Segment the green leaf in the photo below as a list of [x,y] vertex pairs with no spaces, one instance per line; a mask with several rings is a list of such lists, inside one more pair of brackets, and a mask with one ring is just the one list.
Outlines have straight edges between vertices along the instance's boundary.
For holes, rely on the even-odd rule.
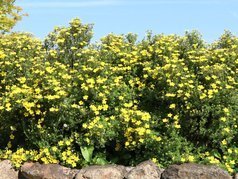
[[220,153],[218,151],[214,151],[213,155],[217,158],[220,159],[221,159]]
[[105,159],[101,157],[97,157],[95,163],[98,165],[104,165],[108,163],[109,162]]
[[94,152],[94,146],[81,146],[80,149],[83,156],[86,161],[89,162],[92,160],[93,150]]
[[119,161],[119,157],[115,156],[113,156],[110,161],[113,163],[117,163]]

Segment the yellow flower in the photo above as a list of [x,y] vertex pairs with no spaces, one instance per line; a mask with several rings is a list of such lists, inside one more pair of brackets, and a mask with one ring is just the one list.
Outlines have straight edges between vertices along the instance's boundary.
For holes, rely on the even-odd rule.
[[183,162],[185,162],[187,160],[183,157],[181,157],[180,161]]
[[83,105],[85,103],[83,101],[79,101],[79,105]]
[[125,98],[123,96],[119,96],[118,98],[119,100],[123,100]]
[[229,113],[229,109],[228,108],[224,108],[223,110],[225,113]]
[[57,108],[52,107],[48,110],[51,112],[56,112],[60,110]]
[[173,118],[174,120],[178,120],[179,118],[178,114],[177,116],[176,114]]
[[194,156],[189,155],[188,157],[188,161],[193,162],[195,160]]
[[68,146],[72,143],[70,142],[72,141],[68,140],[64,143]]
[[169,97],[175,97],[177,95],[172,93],[168,93],[164,96]]
[[59,141],[58,144],[59,146],[63,146],[64,144],[64,142],[63,141]]
[[0,51],[0,59],[3,58],[7,57],[6,56],[3,51]]
[[124,107],[125,107],[129,108],[133,106],[133,103],[131,102],[127,103],[124,103]]
[[9,148],[13,147],[12,146],[11,142],[8,142],[7,147]]
[[12,108],[11,107],[11,103],[6,103],[6,111],[10,111]]
[[165,123],[169,122],[168,121],[168,120],[169,119],[165,118],[161,120]]
[[163,139],[159,136],[154,139],[158,142],[162,140]]
[[168,113],[170,114],[166,115],[170,118],[173,116],[172,113]]
[[84,100],[87,100],[88,98],[87,94],[86,96],[85,94],[83,97]]
[[58,149],[56,146],[53,146],[52,149],[52,151],[56,152]]
[[66,42],[65,41],[65,39],[59,39],[55,42],[59,44]]
[[180,127],[181,129],[181,125],[177,124],[175,124],[175,128],[179,129]]
[[137,131],[139,135],[145,135],[143,134],[147,131],[145,130],[147,129],[140,127],[136,129],[138,130]]
[[230,129],[227,127],[226,126],[223,130],[228,133],[230,132]]
[[224,140],[222,140],[222,144],[225,145],[227,144],[227,142],[224,138]]
[[176,105],[177,104],[172,104],[168,107],[171,109],[175,109]]
[[10,140],[11,138],[13,140],[15,137],[12,133],[10,136]]
[[24,77],[22,77],[17,80],[22,84],[26,82],[26,78]]
[[221,117],[220,120],[224,122],[226,121],[226,118],[225,117]]
[[229,162],[231,165],[235,165],[236,164],[234,160],[232,160]]
[[150,159],[153,160],[151,161],[155,163],[155,164],[159,161],[155,158]]

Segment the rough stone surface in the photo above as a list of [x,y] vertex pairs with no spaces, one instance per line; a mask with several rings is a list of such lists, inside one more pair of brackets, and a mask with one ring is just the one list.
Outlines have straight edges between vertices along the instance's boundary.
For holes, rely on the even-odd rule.
[[77,170],[72,170],[68,168],[61,166],[57,164],[48,164],[30,163],[25,163],[21,168],[20,174],[20,178],[23,179],[73,179],[75,176],[79,171]]
[[160,179],[161,175],[163,171],[163,169],[158,168],[152,161],[148,160],[148,161],[143,162],[138,165],[127,174],[126,178],[129,179]]
[[0,179],[233,179],[231,178],[238,179],[238,174],[235,174],[233,177],[228,174],[228,172],[216,166],[195,164],[193,163],[187,163],[179,165],[172,165],[165,169],[161,169],[156,166],[153,162],[149,160],[141,163],[135,167],[126,166],[118,165],[112,165],[98,166],[98,165],[86,167],[80,170],[72,169],[68,168],[55,164],[26,163],[22,166],[20,171],[15,171],[12,164],[9,160],[5,160],[0,162]]
[[126,169],[127,174],[129,172],[136,167],[133,167],[127,166]]
[[234,179],[238,179],[238,173],[234,175]]
[[126,168],[126,167],[118,165],[107,165],[105,166],[91,166],[84,168],[76,175],[75,179],[124,179],[124,175],[127,173]]
[[234,176],[234,179],[238,179],[238,174],[237,172]]
[[225,171],[218,167],[214,166],[210,166],[197,164],[189,163],[184,163],[186,164],[177,165],[173,165],[169,166],[163,173],[162,172],[161,179],[232,179],[232,177]]
[[0,162],[0,179],[18,179],[18,171],[15,171],[12,166],[12,163],[8,160],[4,160]]

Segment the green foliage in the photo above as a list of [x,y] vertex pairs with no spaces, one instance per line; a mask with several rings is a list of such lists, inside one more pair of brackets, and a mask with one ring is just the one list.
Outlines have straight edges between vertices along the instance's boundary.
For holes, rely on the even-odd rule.
[[83,156],[86,161],[89,162],[93,159],[92,158],[94,147],[92,146],[81,146],[80,149]]
[[159,165],[163,167],[173,163],[192,162],[216,164],[225,168],[230,172],[236,172],[238,168],[238,146],[237,142],[238,136],[237,124],[238,108],[238,70],[238,38],[227,32],[216,42],[210,45],[203,42],[201,35],[197,32],[186,33],[184,37],[173,35],[154,35],[150,32],[144,40],[138,42],[135,34],[119,35],[111,34],[101,39],[99,44],[89,44],[92,36],[92,25],[82,24],[79,19],[75,19],[66,27],[57,28],[42,42],[28,34],[16,33],[2,35],[0,41],[0,135],[1,157],[11,159],[18,168],[22,162],[29,160],[47,163],[60,163],[66,166],[77,167],[92,164],[98,164],[115,163],[129,165],[134,165],[146,159],[152,159]]
[[2,33],[9,32],[17,22],[17,21],[21,20],[22,14],[19,13],[23,10],[21,8],[15,5],[14,6],[15,0],[1,0],[0,3],[0,33]]
[[53,32],[51,32],[45,40],[44,43],[44,48],[45,48],[47,52],[45,53],[53,54],[48,56],[47,60],[51,60],[56,59],[62,63],[70,65],[72,69],[74,64],[75,63],[79,60],[81,55],[82,49],[88,46],[90,41],[92,37],[92,25],[87,24],[85,25],[81,23],[80,19],[75,18],[77,19],[73,19],[70,23],[70,27],[60,27],[55,28]]

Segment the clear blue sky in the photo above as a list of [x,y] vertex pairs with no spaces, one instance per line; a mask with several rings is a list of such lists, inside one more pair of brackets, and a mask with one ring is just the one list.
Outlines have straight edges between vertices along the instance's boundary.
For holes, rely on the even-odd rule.
[[25,12],[29,14],[29,17],[24,17],[22,21],[18,23],[14,30],[31,32],[37,37],[42,39],[56,26],[66,26],[72,18],[79,17],[83,23],[94,23],[94,36],[93,41],[97,40],[111,32],[118,34],[132,32],[138,34],[140,39],[143,38],[147,30],[150,30],[154,33],[174,34],[183,35],[186,30],[197,30],[202,34],[205,41],[211,42],[219,38],[219,37],[225,30],[229,30],[236,35],[238,35],[238,0],[16,0],[17,4],[23,8]]

